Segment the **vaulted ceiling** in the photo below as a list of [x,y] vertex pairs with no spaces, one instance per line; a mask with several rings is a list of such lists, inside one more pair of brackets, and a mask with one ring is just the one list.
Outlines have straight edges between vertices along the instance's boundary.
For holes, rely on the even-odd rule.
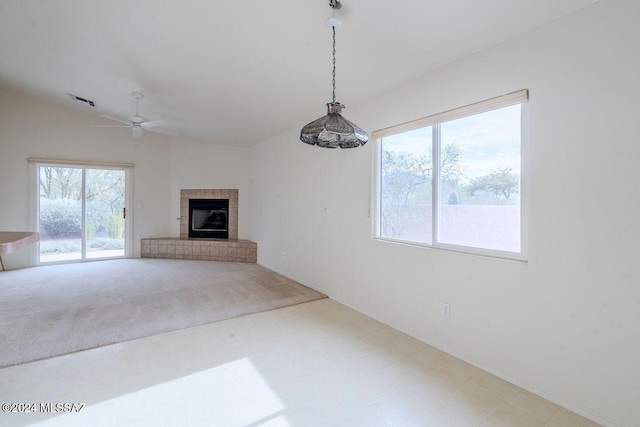
[[[91,124],[111,124],[99,114],[126,118],[135,112],[135,102],[130,95],[133,90],[144,92],[145,98],[140,104],[140,114],[151,120],[165,120],[181,134],[209,140],[218,143],[248,146],[326,114],[325,103],[331,100],[331,31],[322,24],[332,12],[326,0],[235,1],[227,0],[3,0],[0,4],[0,84],[96,114]],[[590,0],[400,0],[385,2],[378,0],[343,0],[343,8],[335,13],[345,23],[337,31],[337,99],[349,107],[440,66],[544,24],[594,2]],[[95,101],[95,108],[69,100],[67,92]]]

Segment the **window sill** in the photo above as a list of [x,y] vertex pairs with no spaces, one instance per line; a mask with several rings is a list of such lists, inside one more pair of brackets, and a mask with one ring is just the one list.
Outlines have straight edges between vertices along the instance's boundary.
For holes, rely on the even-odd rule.
[[373,240],[388,243],[440,251],[452,252],[461,254],[508,261],[513,261],[521,263],[527,263],[528,261],[527,257],[524,254],[516,253],[484,249],[442,244],[432,245],[425,243],[395,239],[380,237],[374,237]]

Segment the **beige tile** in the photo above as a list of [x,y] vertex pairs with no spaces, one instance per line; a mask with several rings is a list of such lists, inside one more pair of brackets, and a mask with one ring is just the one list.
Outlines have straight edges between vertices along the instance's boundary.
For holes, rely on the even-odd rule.
[[459,390],[454,395],[455,397],[468,406],[475,408],[486,414],[490,414],[492,412],[505,402],[505,400],[494,395],[485,389],[471,382]]
[[474,426],[484,419],[486,415],[475,409],[465,406],[454,399],[450,398],[442,401],[437,404],[416,417],[406,424],[407,427],[422,426],[453,427],[461,427]]
[[458,359],[450,355],[445,352],[426,344],[418,351],[422,354],[427,358],[441,366],[444,366]]
[[349,411],[344,408],[341,401],[331,396],[322,396],[295,407],[295,410],[301,414],[307,425],[320,427],[340,425],[348,426],[350,422]]
[[486,374],[485,371],[470,364],[459,359],[454,359],[442,365],[442,368],[446,370],[457,375],[458,376],[468,380],[473,380],[478,378]]
[[453,393],[465,386],[469,381],[462,378],[443,369],[440,369],[433,371],[422,374],[421,375],[429,381],[437,385],[448,392]]
[[493,394],[501,398],[506,400],[513,396],[522,389],[489,373],[487,373],[472,381],[476,384],[486,389]]
[[525,390],[520,390],[516,395],[509,399],[509,403],[521,409],[525,410],[542,419],[548,422],[560,411],[561,407],[556,404],[536,395]]
[[398,360],[398,362],[402,363],[408,368],[413,369],[417,374],[425,375],[429,373],[441,369],[440,365],[428,358],[418,353],[413,353],[401,356]]
[[334,391],[333,396],[340,401],[344,408],[354,412],[362,409],[397,390],[397,385],[393,382],[384,377],[374,374],[372,374],[339,388]]
[[572,412],[563,408],[556,415],[548,424],[549,427],[601,427],[601,425]]
[[399,387],[423,403],[427,406],[430,406],[452,397],[452,394],[440,386],[440,385],[412,372],[412,376],[402,379],[399,384]]
[[505,424],[502,423],[489,416],[477,423],[476,427],[505,427]]
[[401,391],[397,391],[386,396],[352,415],[354,422],[353,426],[365,426],[369,427],[399,425],[405,423],[426,409],[425,405],[406,392]]
[[330,370],[326,367],[323,369],[318,369],[316,374],[296,382],[292,384],[283,391],[283,396],[285,400],[295,406],[306,403],[332,393],[335,390],[342,385],[342,379],[336,377],[329,374]]
[[545,427],[547,423],[543,420],[534,416],[530,413],[516,407],[507,402],[490,414],[491,417],[502,423],[511,427]]

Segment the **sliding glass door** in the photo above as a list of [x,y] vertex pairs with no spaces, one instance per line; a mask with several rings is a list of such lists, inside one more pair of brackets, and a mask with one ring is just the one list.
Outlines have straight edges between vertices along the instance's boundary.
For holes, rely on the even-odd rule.
[[39,198],[38,203],[38,227],[40,235],[39,263],[60,262],[123,257],[127,256],[127,242],[130,241],[126,215],[127,187],[128,170],[124,169],[54,164],[56,165],[38,165]]

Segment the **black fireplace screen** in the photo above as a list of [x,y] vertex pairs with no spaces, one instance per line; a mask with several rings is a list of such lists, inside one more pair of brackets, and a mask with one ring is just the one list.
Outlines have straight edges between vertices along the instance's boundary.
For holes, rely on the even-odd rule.
[[221,209],[194,209],[192,217],[192,230],[215,231],[223,231],[227,230],[227,217],[228,211]]
[[229,203],[228,199],[189,199],[189,237],[214,238],[228,238],[228,217]]

